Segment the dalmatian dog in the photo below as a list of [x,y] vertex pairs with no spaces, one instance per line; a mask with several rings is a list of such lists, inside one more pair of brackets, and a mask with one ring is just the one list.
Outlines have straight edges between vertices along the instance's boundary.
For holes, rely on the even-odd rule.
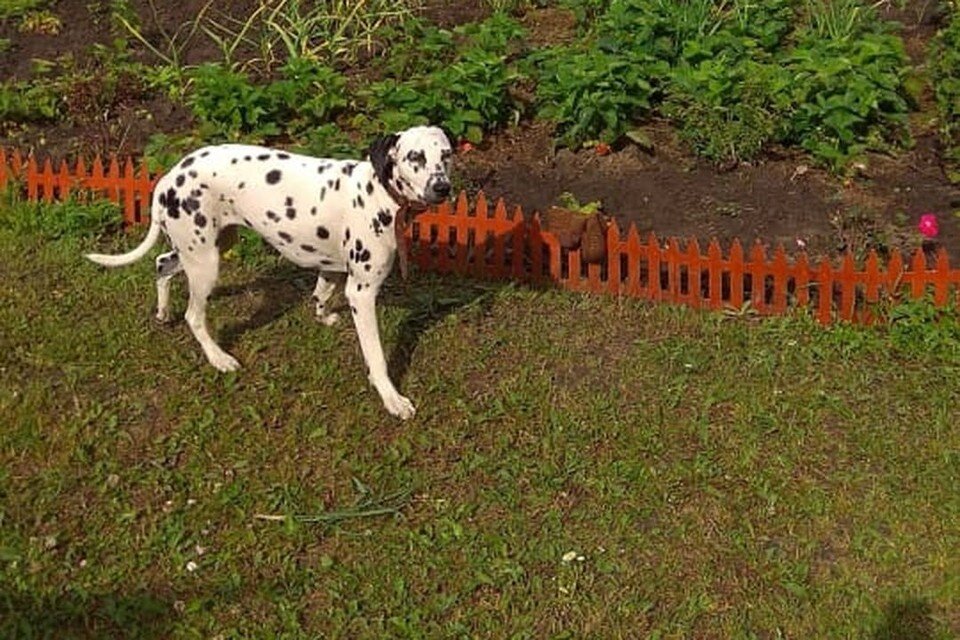
[[240,226],[255,230],[284,256],[301,267],[318,269],[319,274],[313,296],[319,321],[331,326],[339,316],[326,308],[336,286],[328,280],[329,274],[346,272],[345,295],[351,311],[370,379],[390,414],[406,420],[415,414],[414,404],[399,393],[390,380],[378,330],[375,304],[379,289],[392,268],[397,250],[396,226],[409,207],[438,204],[449,197],[452,148],[446,133],[435,127],[416,127],[375,140],[365,161],[322,159],[256,146],[229,144],[204,147],[188,155],[159,180],[152,197],[151,222],[146,238],[134,250],[122,255],[87,254],[89,260],[108,267],[126,266],[144,257],[164,233],[173,249],[156,257],[157,319],[168,322],[170,280],[181,271],[187,275],[189,296],[185,319],[211,365],[223,372],[238,370],[239,363],[210,337],[205,314],[207,302],[218,278],[220,251],[217,238],[228,227]]

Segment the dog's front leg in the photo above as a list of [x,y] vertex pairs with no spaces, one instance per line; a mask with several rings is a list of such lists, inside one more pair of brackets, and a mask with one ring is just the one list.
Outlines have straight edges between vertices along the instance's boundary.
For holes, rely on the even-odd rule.
[[386,409],[391,414],[405,420],[414,416],[415,409],[411,401],[400,394],[389,379],[386,362],[380,339],[376,314],[376,298],[380,284],[360,283],[351,275],[346,280],[345,294],[350,306],[363,354],[368,368],[370,381],[380,395]]

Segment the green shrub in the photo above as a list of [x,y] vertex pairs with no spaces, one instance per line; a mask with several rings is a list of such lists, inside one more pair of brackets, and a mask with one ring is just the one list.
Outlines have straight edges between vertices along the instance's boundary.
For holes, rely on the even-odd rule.
[[908,143],[907,116],[910,108],[904,83],[907,66],[902,41],[894,36],[876,33],[867,33],[851,39],[835,40],[807,36],[783,60],[791,75],[790,94],[792,111],[788,141],[798,143],[820,161],[838,171],[853,157],[867,150],[885,150]]
[[346,81],[335,71],[318,63],[299,58],[293,58],[280,68],[280,77],[270,84],[254,84],[246,74],[225,67],[217,62],[200,65],[192,74],[193,88],[188,100],[195,117],[215,136],[235,139],[242,136],[263,137],[285,133],[296,134],[334,119],[348,104],[346,97]]
[[25,123],[32,122],[40,122],[56,120],[61,115],[62,101],[62,95],[53,83],[39,80],[31,83],[19,82],[5,83],[0,86],[0,121]]
[[939,32],[933,41],[929,54],[930,72],[934,88],[940,123],[940,131],[948,167],[948,173],[953,182],[960,182],[960,9],[956,9],[946,27]]
[[789,86],[790,78],[778,65],[756,63],[747,59],[732,63],[720,57],[704,59],[696,65],[683,64],[673,71],[663,111],[676,125],[680,136],[701,156],[722,163],[753,159],[770,143],[778,139],[782,132],[785,120],[783,105],[777,104],[775,98]]
[[627,131],[634,120],[649,110],[652,87],[647,78],[651,66],[617,53],[610,53],[597,49],[579,50],[575,48],[563,47],[550,50],[539,59],[537,95],[540,117],[556,122],[560,143],[573,147],[592,140],[615,141]]
[[516,21],[499,14],[479,24],[457,29],[465,41],[462,51],[450,62],[433,70],[401,81],[389,79],[373,84],[366,93],[368,103],[386,129],[394,130],[407,126],[429,122],[445,126],[455,137],[477,142],[483,137],[485,131],[505,124],[516,112],[517,107],[510,94],[510,87],[520,79],[520,72],[508,62],[508,56],[524,32]]

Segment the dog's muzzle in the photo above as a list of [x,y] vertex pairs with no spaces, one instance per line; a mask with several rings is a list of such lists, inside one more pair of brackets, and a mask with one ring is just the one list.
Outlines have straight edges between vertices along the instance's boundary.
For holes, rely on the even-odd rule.
[[429,204],[439,204],[448,198],[452,189],[451,183],[446,178],[436,178],[431,180],[426,189],[425,198]]

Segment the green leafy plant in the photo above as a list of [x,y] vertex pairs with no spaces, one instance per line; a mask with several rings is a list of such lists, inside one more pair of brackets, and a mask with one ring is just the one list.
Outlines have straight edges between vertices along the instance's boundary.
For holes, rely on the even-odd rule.
[[928,58],[938,111],[941,137],[945,151],[944,155],[948,165],[948,175],[953,182],[960,183],[960,7],[954,10],[946,27],[939,32],[932,43]]
[[23,82],[11,82],[0,85],[0,121],[25,123],[30,122],[39,122],[56,120],[61,115],[62,101],[62,95],[57,89],[56,84],[48,80],[35,80],[31,83]]
[[698,154],[716,162],[734,162],[753,159],[772,141],[776,139],[785,117],[772,98],[789,85],[789,77],[777,66],[759,64],[749,60],[732,63],[720,57],[702,60],[695,66],[683,64],[673,72],[663,110],[677,125],[680,136],[689,143]]
[[0,4],[0,20],[7,20],[13,18],[20,17],[33,11],[41,10],[50,4],[50,0],[3,0]]
[[907,116],[910,107],[904,86],[906,58],[900,39],[888,35],[868,33],[850,40],[826,40],[811,36],[800,42],[784,61],[791,73],[790,98],[793,106],[788,140],[797,142],[818,160],[839,171],[850,159],[866,150],[884,150],[909,143]]
[[516,106],[510,95],[510,87],[521,78],[520,72],[507,61],[509,49],[523,32],[515,21],[503,15],[497,15],[483,23],[460,32],[467,42],[461,53],[449,64],[402,82],[391,78],[374,84],[367,93],[369,103],[378,109],[378,118],[391,128],[425,122],[441,123],[456,137],[478,143],[486,130],[504,124],[514,115],[518,115]]
[[626,132],[637,117],[647,112],[651,105],[652,87],[648,79],[648,65],[622,55],[594,49],[584,51],[567,47],[551,50],[539,59],[538,70],[537,100],[539,107],[538,116],[555,122],[561,144],[573,147],[595,140],[614,142]]
[[211,134],[230,139],[237,139],[241,134],[266,135],[277,134],[280,130],[276,123],[267,119],[270,107],[269,100],[263,87],[252,83],[246,74],[226,68],[218,63],[206,63],[191,72],[192,91],[188,97],[188,102],[194,114]]

